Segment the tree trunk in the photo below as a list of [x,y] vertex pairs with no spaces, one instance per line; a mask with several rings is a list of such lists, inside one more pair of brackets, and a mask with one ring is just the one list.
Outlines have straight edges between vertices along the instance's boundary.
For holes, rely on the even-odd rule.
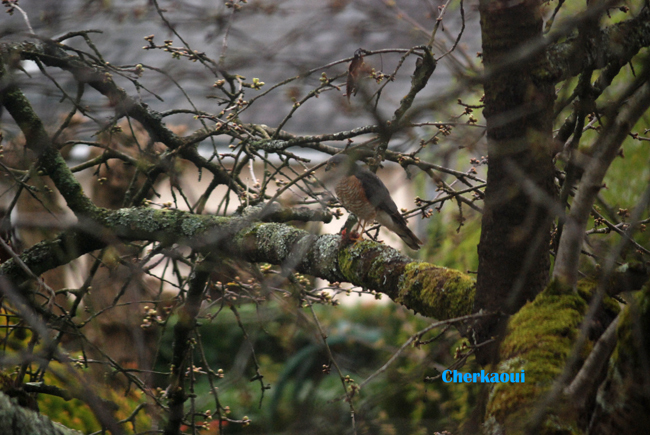
[[[534,78],[534,72],[544,66],[543,49],[534,54],[523,52],[541,37],[543,21],[540,12],[540,2],[535,0],[514,4],[506,1],[482,0],[480,4],[484,64],[486,69],[484,114],[487,121],[488,153],[488,183],[485,194],[485,210],[479,247],[479,262],[475,310],[500,311],[508,315],[514,313],[528,300],[532,300],[547,284],[550,263],[548,252],[552,220],[548,210],[554,195],[552,153],[552,112],[555,93],[553,82],[540,82]],[[489,337],[502,330],[507,319],[477,326],[479,339]],[[486,347],[478,357],[483,365],[494,357],[496,346]],[[522,53],[519,59],[513,58],[513,53]]]

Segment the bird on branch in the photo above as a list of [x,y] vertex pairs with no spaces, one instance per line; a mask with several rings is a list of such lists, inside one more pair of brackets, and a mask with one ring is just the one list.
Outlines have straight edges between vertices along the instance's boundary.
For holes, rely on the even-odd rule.
[[334,170],[334,177],[338,182],[334,190],[341,204],[358,218],[357,230],[360,226],[362,231],[358,234],[363,234],[366,225],[375,221],[398,235],[411,249],[418,250],[423,243],[408,227],[405,219],[400,213],[387,188],[378,176],[358,164],[349,156],[345,154],[337,154],[329,159],[326,166],[326,171]]

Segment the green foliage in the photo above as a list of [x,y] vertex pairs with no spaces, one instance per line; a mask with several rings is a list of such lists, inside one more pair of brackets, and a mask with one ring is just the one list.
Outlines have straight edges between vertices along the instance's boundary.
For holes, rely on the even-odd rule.
[[434,264],[462,271],[476,271],[478,267],[478,252],[476,248],[479,242],[481,221],[479,216],[472,214],[463,226],[458,229],[457,216],[450,216],[446,214],[433,215],[428,227],[428,238],[426,258]]
[[[52,420],[74,429],[87,433],[96,432],[102,429],[92,409],[85,403],[78,399],[65,400],[59,397],[41,394],[38,401],[40,412]],[[147,400],[142,391],[134,389],[126,393],[109,385],[102,386],[94,382],[92,392],[103,402],[101,411],[111,410],[111,414],[116,421],[126,420],[139,404]],[[131,422],[126,423],[121,426],[125,434],[134,434],[152,428],[152,419],[144,409],[135,415],[135,432]],[[46,384],[70,388],[70,382],[63,382],[51,374],[47,374],[44,380]],[[85,373],[86,382],[93,376],[89,373]],[[59,374],[63,372],[59,366],[57,370]]]
[[[83,397],[84,392],[93,394],[101,401],[102,413],[109,409],[116,422],[126,419],[139,404],[147,400],[144,394],[139,390],[132,389],[127,393],[108,384],[104,385],[96,380],[97,374],[87,369],[77,368],[71,373],[70,366],[57,362],[53,362],[48,365],[45,374],[40,378],[39,363],[26,364],[23,382],[42,382],[44,385],[58,387],[73,396]],[[16,378],[20,376],[22,366],[3,366],[0,372],[0,388],[11,396],[18,394],[19,403],[29,403],[37,406],[40,413],[69,428],[88,433],[96,432],[102,429],[91,407],[83,401],[76,398],[68,400],[53,395],[28,393],[16,388]],[[2,309],[1,313],[5,315],[6,327],[1,330],[0,339],[4,344],[1,354],[3,359],[18,361],[33,345],[33,351],[37,356],[44,351],[41,340],[32,343],[33,333],[17,317],[7,315],[8,311]],[[125,434],[137,433],[152,428],[152,418],[143,410],[134,417],[136,432],[133,431],[133,423],[125,423],[122,427]]]
[[[101,430],[101,426],[97,420],[94,413],[88,405],[77,399],[67,401],[56,396],[43,395],[39,402],[40,412],[52,420],[74,429],[87,433],[95,432]],[[133,393],[126,396],[115,390],[105,389],[101,395],[112,408],[118,408],[112,415],[118,421],[126,419],[135,408],[143,401],[141,393]],[[141,410],[136,417],[136,429],[134,433],[132,424],[128,423],[122,426],[124,433],[129,434],[137,433],[151,428],[151,417]]]
[[[239,419],[246,415],[252,420],[251,429],[229,426],[231,433],[254,433],[272,428],[277,433],[308,431],[314,434],[340,434],[350,429],[350,407],[344,399],[343,385],[333,364],[327,371],[323,368],[331,362],[308,309],[297,308],[289,301],[260,307],[240,306],[238,312],[251,343],[247,343],[232,311],[222,310],[213,321],[204,323],[200,329],[205,362],[197,345],[193,357],[196,365],[204,371],[206,362],[214,370],[223,369],[224,377],[216,382],[219,402],[231,410],[227,417]],[[459,340],[458,334],[449,330],[433,343],[419,348],[409,346],[387,370],[361,389],[353,400],[360,433],[425,433],[429,430],[454,429],[461,422],[475,401],[476,389],[457,385],[445,384],[440,380],[424,383],[425,376],[435,376],[441,368],[453,363],[452,348]],[[347,385],[358,385],[385,363],[407,339],[430,323],[427,319],[413,315],[394,304],[373,304],[314,308],[321,324],[328,336],[327,341],[343,375],[351,378]],[[215,403],[206,375],[198,375],[194,384],[196,409],[202,412],[209,409],[214,414]],[[157,370],[168,371],[172,336],[170,327],[162,339]],[[271,384],[261,400],[260,381],[250,381],[256,374],[250,351],[252,342],[264,384]],[[160,387],[166,386],[167,379],[161,376],[158,380]],[[423,339],[431,338],[442,331],[434,330]]]
[[[433,264],[461,271],[476,271],[478,267],[478,252],[476,248],[480,237],[481,215],[468,207],[463,206],[462,216],[459,210],[458,203],[453,199],[444,201],[439,212],[440,202],[430,208],[432,214],[426,221],[426,233],[424,249],[422,259]],[[458,171],[465,172],[472,167],[476,169],[480,178],[485,178],[485,166],[479,165],[474,157],[476,151],[463,149],[452,152],[446,152],[441,156],[442,150],[433,147],[426,154],[426,159],[435,162],[444,160],[447,166]],[[415,179],[416,191],[419,197],[425,198],[433,196],[431,191],[435,189],[440,197],[448,196],[442,192],[438,191],[429,178],[423,174],[419,174]],[[468,96],[464,103],[480,106],[479,96]],[[462,190],[465,186],[460,187],[454,186],[455,190]],[[474,112],[474,116],[479,116],[480,110]]]
[[42,395],[43,397],[39,402],[39,408],[42,414],[46,415],[51,419],[66,426],[86,433],[90,433],[101,429],[92,411],[89,407],[79,400],[75,399],[68,401],[58,397]]

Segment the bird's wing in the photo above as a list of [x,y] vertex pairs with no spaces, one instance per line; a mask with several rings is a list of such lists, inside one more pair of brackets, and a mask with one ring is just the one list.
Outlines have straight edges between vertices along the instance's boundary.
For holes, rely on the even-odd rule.
[[406,224],[405,220],[399,212],[397,207],[385,185],[377,175],[363,168],[358,168],[355,172],[355,176],[359,179],[364,190],[366,196],[372,205],[380,211],[383,211],[390,215],[393,220],[401,224]]
[[418,250],[423,243],[417,237],[408,227],[406,221],[399,211],[388,190],[382,181],[373,173],[359,167],[355,172],[355,176],[358,178],[366,196],[372,205],[377,210],[376,217],[378,222],[397,234],[411,249]]

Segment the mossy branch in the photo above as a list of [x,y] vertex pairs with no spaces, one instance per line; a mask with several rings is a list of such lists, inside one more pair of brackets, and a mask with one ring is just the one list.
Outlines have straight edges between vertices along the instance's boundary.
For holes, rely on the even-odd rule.
[[556,83],[577,75],[586,70],[595,70],[603,68],[607,65],[622,66],[628,63],[641,49],[650,46],[650,7],[646,4],[636,17],[615,24],[604,28],[595,34],[588,42],[589,47],[585,47],[584,41],[578,36],[571,37],[551,45],[547,48],[546,53],[548,64],[544,71],[538,74],[540,79],[552,78]]
[[[346,247],[339,235],[315,235],[285,224],[255,222],[246,218],[197,215],[177,210],[138,208],[114,210],[101,209],[95,221],[81,221],[77,227],[63,233],[53,240],[39,243],[23,253],[20,259],[37,275],[65,264],[73,259],[118,240],[125,241],[146,241],[184,245],[205,253],[222,251],[246,261],[270,263],[334,282],[346,282],[386,294],[394,300],[421,314],[441,320],[469,314],[473,303],[474,279],[457,271],[415,261],[392,248],[376,242],[362,241]],[[30,278],[12,259],[0,266],[0,273],[19,285]]]
[[50,435],[78,435],[82,433],[54,422],[34,411],[22,407],[0,391],[0,425],[3,429],[3,433],[8,433],[12,435],[29,435],[33,434]]
[[5,67],[4,62],[0,60],[0,80],[8,84],[1,89],[0,96],[0,101],[16,122],[25,136],[26,146],[38,156],[38,165],[52,180],[70,208],[77,216],[84,215],[92,215],[98,210],[90,199],[84,195],[82,187],[68,167],[65,161],[56,148],[54,148],[42,122],[23,93],[12,81]]

